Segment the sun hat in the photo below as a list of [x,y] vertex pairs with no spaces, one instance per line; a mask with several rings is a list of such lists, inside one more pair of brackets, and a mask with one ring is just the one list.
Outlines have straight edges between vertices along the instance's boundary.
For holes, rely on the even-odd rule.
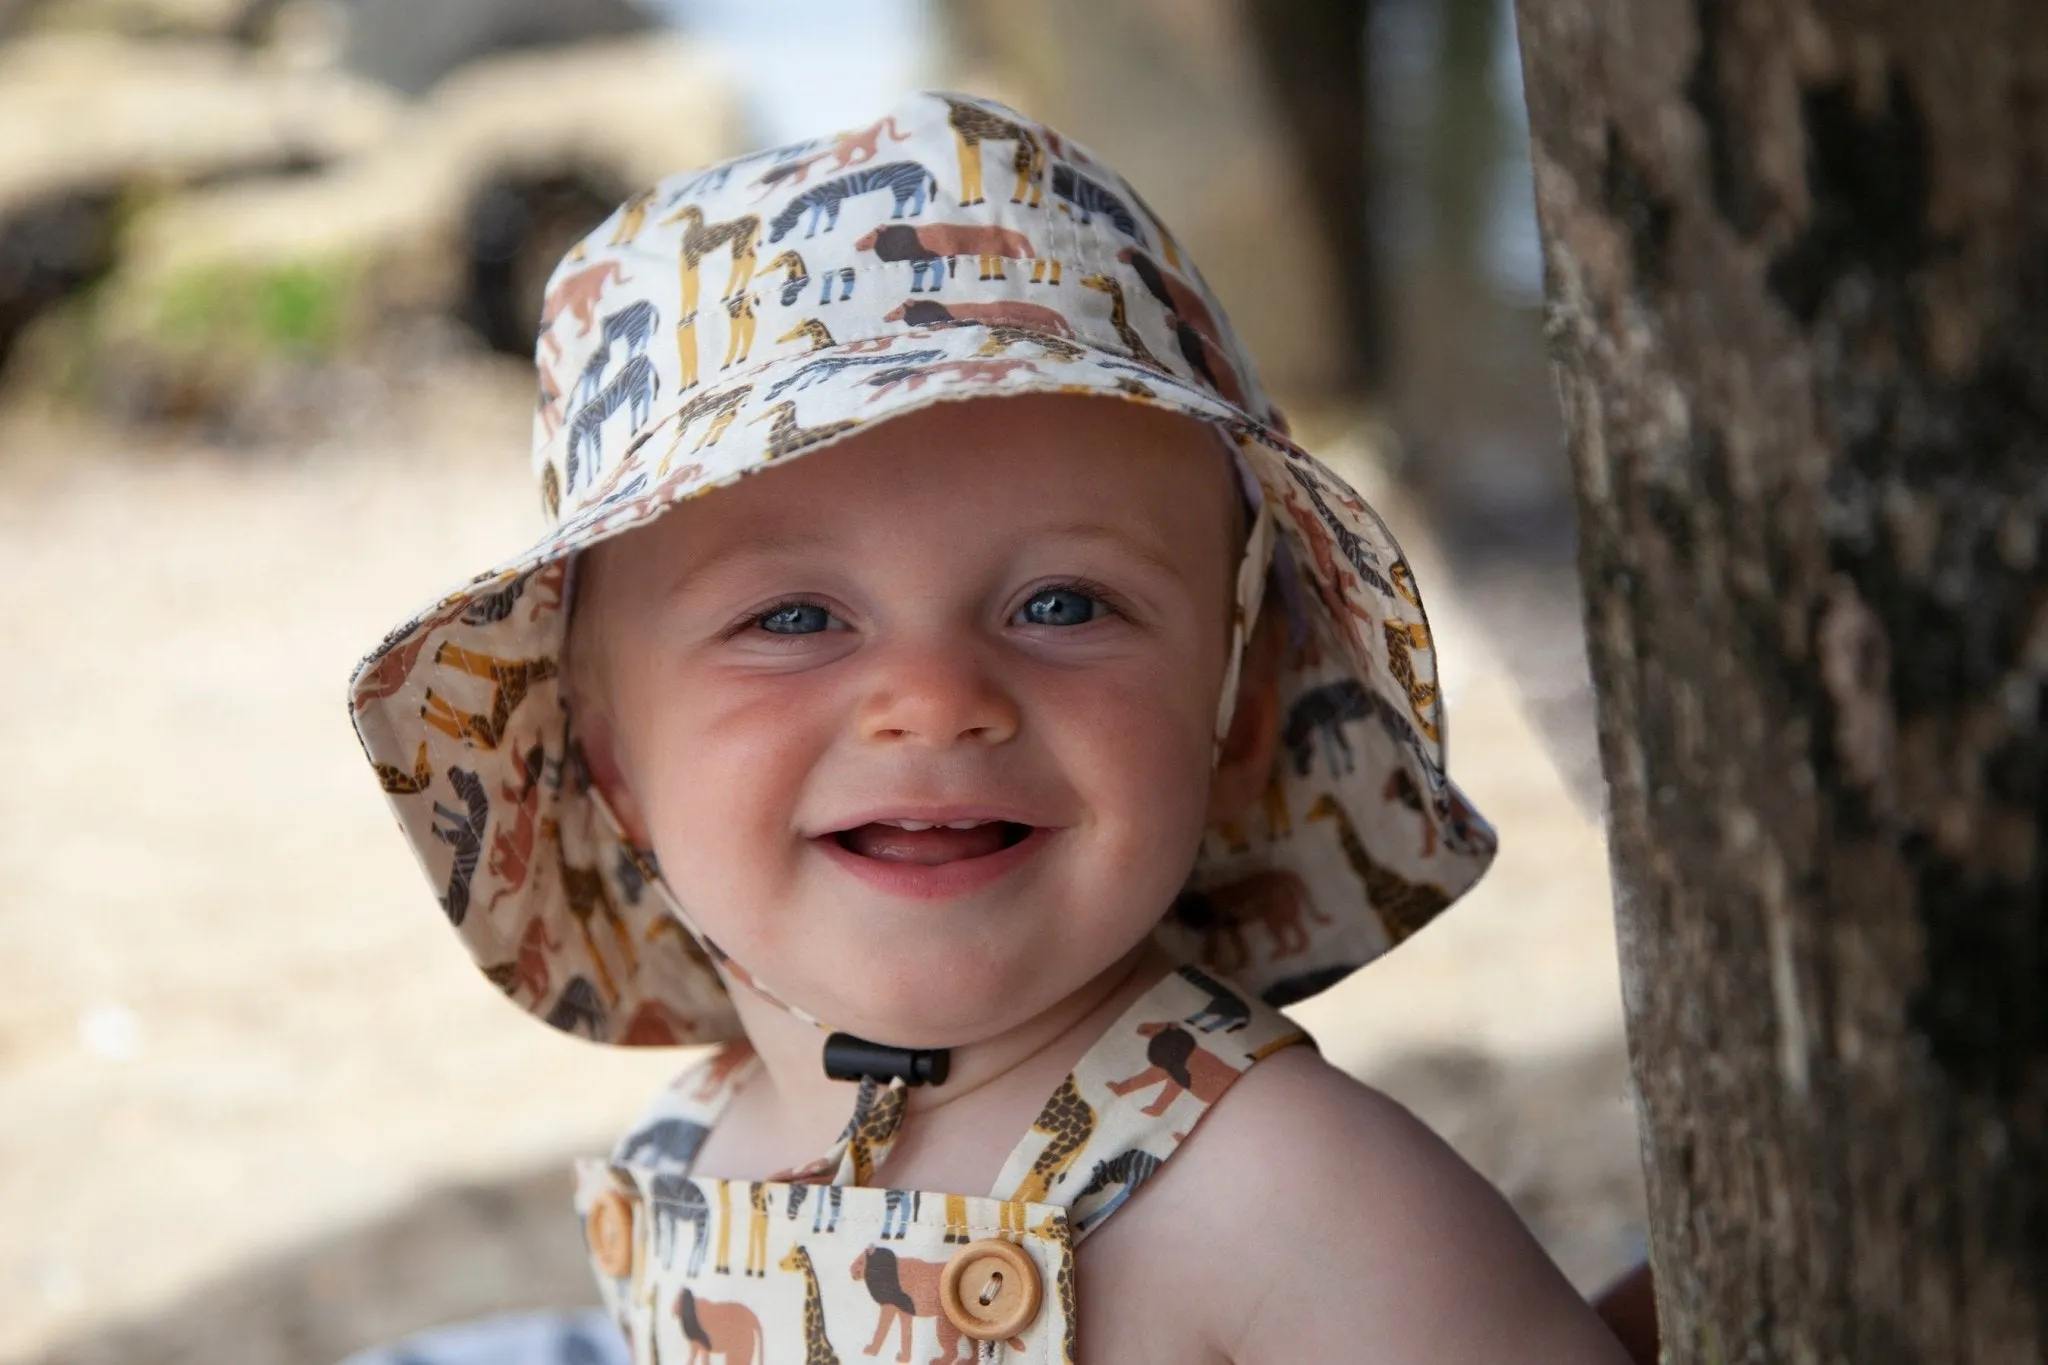
[[1167,949],[1281,1005],[1319,992],[1420,928],[1477,879],[1494,854],[1494,833],[1448,779],[1431,635],[1412,573],[1381,518],[1339,477],[1296,444],[1196,266],[1131,185],[1078,143],[987,98],[920,91],[859,128],[677,174],[632,197],[571,249],[548,283],[538,344],[533,468],[549,530],[390,631],[353,673],[349,703],[360,740],[448,918],[488,978],[547,1024],[606,1043],[647,1046],[721,1041],[740,1031],[720,971],[662,882],[651,854],[624,840],[582,766],[560,670],[575,553],[658,517],[665,508],[933,402],[1039,392],[1095,395],[1173,410],[1212,424],[1235,453],[1255,518],[1241,574],[1232,679],[1270,570],[1292,627],[1279,685],[1284,722],[1271,782],[1252,819],[1206,832],[1188,885],[1156,929]]

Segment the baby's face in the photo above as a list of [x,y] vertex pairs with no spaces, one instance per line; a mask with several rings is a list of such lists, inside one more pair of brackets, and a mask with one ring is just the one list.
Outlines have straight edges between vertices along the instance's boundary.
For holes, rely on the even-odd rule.
[[1072,993],[1139,943],[1183,884],[1203,830],[1239,543],[1230,465],[1215,437],[1191,420],[1115,400],[1039,396],[939,403],[692,502],[586,556],[577,640],[591,666],[577,724],[628,831],[652,847],[677,897],[704,931],[765,984],[835,1027],[904,1046],[963,1045],[1017,1024]]

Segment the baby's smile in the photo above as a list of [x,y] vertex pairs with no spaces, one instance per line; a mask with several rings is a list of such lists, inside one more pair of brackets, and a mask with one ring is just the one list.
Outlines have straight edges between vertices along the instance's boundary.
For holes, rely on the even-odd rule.
[[840,830],[813,841],[838,864],[876,890],[911,899],[942,900],[980,890],[1024,865],[1046,847],[1056,831],[1044,826],[1003,819],[960,819],[937,822],[883,819]]
[[866,859],[933,866],[984,857],[1023,842],[1038,828],[1030,823],[1001,819],[922,820],[905,818],[878,818],[830,834],[839,847]]

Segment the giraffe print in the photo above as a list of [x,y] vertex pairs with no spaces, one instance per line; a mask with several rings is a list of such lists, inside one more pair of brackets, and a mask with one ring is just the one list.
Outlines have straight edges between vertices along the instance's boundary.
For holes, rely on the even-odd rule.
[[1372,856],[1358,834],[1348,813],[1333,799],[1325,795],[1314,804],[1305,818],[1310,821],[1333,821],[1345,858],[1365,888],[1368,902],[1379,917],[1390,940],[1398,943],[1428,923],[1449,903],[1450,897],[1440,885],[1409,880]]
[[1069,1074],[1048,1101],[1033,1125],[1032,1132],[1047,1134],[1048,1141],[1011,1197],[1024,1203],[1039,1203],[1046,1199],[1053,1185],[1064,1178],[1068,1170],[1080,1156],[1094,1132],[1096,1118],[1094,1110],[1082,1096],[1073,1075]]
[[729,299],[746,289],[752,277],[762,225],[758,215],[748,214],[717,223],[707,223],[699,206],[688,202],[662,223],[666,226],[679,224],[685,227],[679,245],[681,292],[680,313],[694,316],[698,306],[700,265],[705,257],[722,249],[729,249],[731,264],[727,286],[721,298]]
[[749,1235],[744,1272],[747,1276],[762,1277],[766,1276],[768,1220],[768,1185],[763,1182],[748,1182],[750,1216]]
[[387,794],[413,794],[426,790],[433,778],[428,745],[423,740],[418,747],[411,771],[384,762],[373,765],[381,787]]
[[799,340],[808,341],[812,352],[834,347],[835,342],[826,324],[818,318],[805,318],[787,332],[776,338],[779,345]]
[[534,684],[555,678],[558,664],[554,658],[507,659],[473,651],[448,640],[436,649],[434,664],[492,682],[491,704],[487,712],[470,712],[457,709],[431,688],[427,690],[419,713],[426,724],[443,733],[483,749],[496,749],[514,712],[525,699]]
[[846,419],[810,427],[801,426],[796,417],[796,403],[792,400],[785,400],[776,404],[760,417],[754,418],[751,422],[772,421],[768,442],[770,459],[781,458],[833,438],[860,425],[858,419]]
[[1142,335],[1131,323],[1120,283],[1105,275],[1091,274],[1082,279],[1084,286],[1107,295],[1111,303],[1111,325],[1132,359],[1152,369],[1164,371],[1166,368],[1149,348]]
[[805,1352],[804,1365],[840,1365],[840,1359],[832,1347],[826,1327],[823,1303],[815,1270],[809,1254],[803,1246],[799,1245],[792,1248],[778,1263],[781,1270],[801,1275],[804,1281],[803,1321],[802,1326]]
[[1411,712],[1418,729],[1434,740],[1438,737],[1433,714],[1438,698],[1437,684],[1419,680],[1410,650],[1429,650],[1432,644],[1429,629],[1425,623],[1388,620],[1382,624],[1389,663],[1389,672],[1407,693]]
[[720,369],[730,368],[734,363],[745,362],[750,352],[756,328],[755,296],[745,291],[728,298],[725,306],[731,325],[728,330],[728,347]]
[[844,1170],[850,1172],[852,1185],[866,1186],[871,1183],[875,1168],[886,1154],[901,1126],[908,1101],[908,1090],[901,1084],[881,1086],[869,1077],[861,1082],[853,1115],[849,1123]]
[[1049,1244],[1057,1260],[1054,1289],[1064,1327],[1061,1343],[1060,1365],[1074,1365],[1078,1327],[1078,1315],[1076,1308],[1074,1255],[1067,1228],[1063,1221],[1048,1215],[1043,1221],[1027,1229],[1030,1235]]
[[1029,207],[1039,207],[1042,199],[1045,155],[1038,136],[1020,121],[1008,118],[975,101],[943,95],[949,111],[947,120],[955,135],[961,182],[961,208],[983,203],[980,145],[985,142],[994,143],[1013,142],[1018,145],[1013,163],[1017,181],[1009,202],[1026,202]]
[[561,841],[559,826],[551,817],[542,820],[541,837],[554,846],[557,870],[567,911],[575,922],[590,962],[607,999],[615,1004],[621,996],[593,933],[593,920],[603,920],[609,928],[630,973],[638,969],[638,957],[630,933],[610,897],[603,877],[596,870],[571,864]]

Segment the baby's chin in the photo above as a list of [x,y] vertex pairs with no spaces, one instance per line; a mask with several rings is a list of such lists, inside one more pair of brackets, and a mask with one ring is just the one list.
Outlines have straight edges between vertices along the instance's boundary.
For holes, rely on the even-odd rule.
[[927,944],[893,954],[862,954],[862,960],[817,982],[807,994],[824,1008],[814,1011],[831,1027],[877,1042],[908,1048],[957,1048],[983,1043],[1024,1026],[1074,996],[1129,952],[1113,943],[1092,954],[1067,951],[1055,965],[1042,941],[1005,952]]

